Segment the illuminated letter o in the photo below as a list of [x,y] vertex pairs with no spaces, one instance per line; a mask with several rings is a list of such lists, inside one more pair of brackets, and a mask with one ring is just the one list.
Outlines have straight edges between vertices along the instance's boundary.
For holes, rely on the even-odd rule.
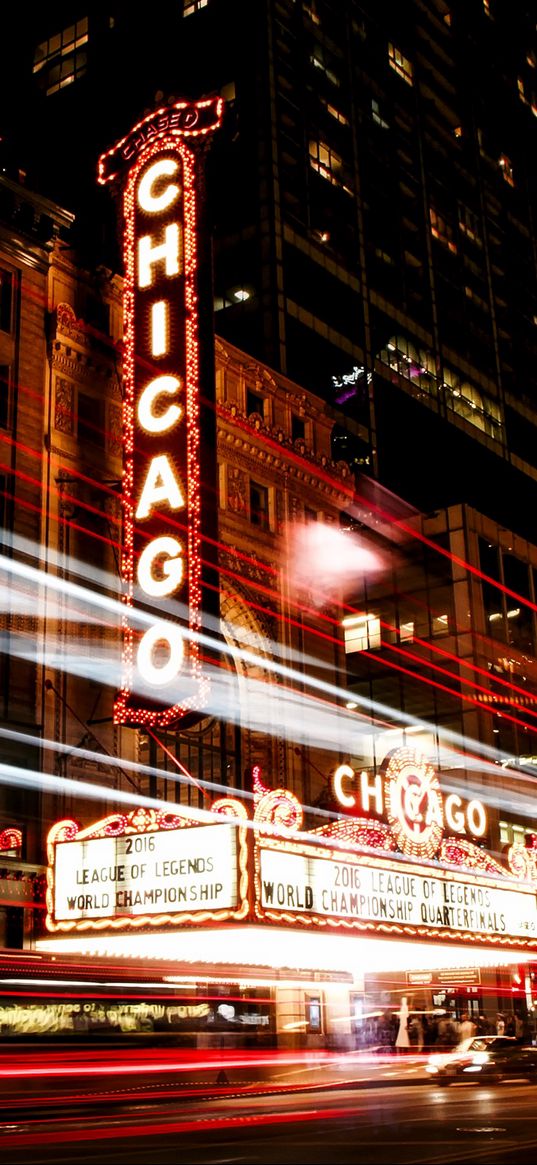
[[[155,625],[145,632],[139,644],[137,654],[137,665],[141,676],[148,683],[155,686],[161,686],[171,683],[177,676],[182,667],[184,655],[184,645],[183,636],[179,628],[166,624],[161,623]],[[167,643],[169,650],[169,659],[163,666],[156,666],[153,657],[155,648],[159,642]]]
[[[170,536],[161,536],[153,540],[145,547],[138,560],[137,575],[139,585],[146,594],[155,597],[164,597],[172,594],[182,582],[184,570],[181,543],[176,539]],[[165,555],[167,560],[162,563],[161,571],[162,577],[157,579],[152,571],[156,558]]]
[[165,158],[153,163],[146,171],[139,183],[137,194],[138,203],[141,209],[150,214],[156,213],[166,210],[175,200],[181,191],[177,185],[169,183],[160,195],[154,195],[152,189],[155,183],[161,177],[174,175],[178,168],[178,162],[170,158]]
[[445,801],[445,819],[447,826],[455,832],[461,834],[465,833],[464,815],[460,808],[462,803],[460,797],[455,794],[450,794]]
[[353,807],[356,803],[355,797],[344,792],[342,782],[344,778],[354,779],[354,770],[347,764],[341,764],[335,771],[333,779],[334,792],[337,799],[343,806],[349,808]]
[[466,813],[469,829],[475,836],[480,837],[484,835],[487,829],[487,818],[486,811],[482,803],[478,800],[471,800],[468,804]]

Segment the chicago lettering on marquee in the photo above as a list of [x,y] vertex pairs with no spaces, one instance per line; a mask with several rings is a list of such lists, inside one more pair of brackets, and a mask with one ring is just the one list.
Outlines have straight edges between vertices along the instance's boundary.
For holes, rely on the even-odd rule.
[[201,157],[195,143],[220,126],[223,102],[216,98],[198,103],[185,103],[151,114],[99,161],[99,182],[110,182],[123,170],[124,250],[124,470],[123,481],[124,533],[122,563],[124,597],[122,686],[115,705],[116,723],[163,727],[204,706],[207,691],[197,635],[201,628],[202,518],[200,475],[200,405],[198,288],[198,192]]
[[332,778],[334,795],[339,805],[346,810],[386,817],[399,850],[411,857],[433,857],[439,848],[445,828],[452,834],[463,837],[467,835],[480,839],[486,835],[488,827],[487,812],[482,802],[474,798],[465,800],[453,792],[443,796],[438,778],[430,762],[411,748],[399,748],[389,755],[381,772],[373,775],[364,770],[358,773],[349,765],[344,763],[337,767]]

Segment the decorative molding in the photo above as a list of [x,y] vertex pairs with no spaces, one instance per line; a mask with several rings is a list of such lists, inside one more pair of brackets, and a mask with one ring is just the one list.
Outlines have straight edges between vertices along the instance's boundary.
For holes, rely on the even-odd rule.
[[74,387],[71,382],[63,378],[57,376],[55,382],[55,399],[54,426],[56,430],[65,434],[73,435],[74,431]]
[[108,449],[110,454],[116,456],[121,456],[123,452],[123,435],[122,408],[110,403],[108,409],[108,423],[107,427]]

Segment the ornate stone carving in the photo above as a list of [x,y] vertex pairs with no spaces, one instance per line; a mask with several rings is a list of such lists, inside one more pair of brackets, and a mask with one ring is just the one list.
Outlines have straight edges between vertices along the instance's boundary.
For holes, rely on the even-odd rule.
[[73,404],[74,392],[73,385],[68,381],[62,378],[56,378],[55,387],[55,417],[54,421],[55,429],[68,435],[72,435],[74,430],[74,415]]
[[241,470],[228,464],[227,469],[227,508],[233,513],[245,515],[247,510],[246,476]]

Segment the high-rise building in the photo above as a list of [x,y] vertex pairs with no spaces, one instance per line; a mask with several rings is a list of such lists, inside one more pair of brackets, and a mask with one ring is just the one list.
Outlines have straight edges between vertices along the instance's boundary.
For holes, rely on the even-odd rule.
[[114,256],[113,209],[108,195],[94,189],[97,155],[149,109],[171,97],[221,93],[226,99],[226,122],[208,162],[208,179],[214,240],[214,287],[217,333],[321,396],[340,418],[339,453],[423,510],[463,501],[531,537],[535,505],[537,312],[536,227],[537,45],[530,5],[478,0],[391,3],[387,0],[180,0],[161,4],[153,17],[124,4],[93,14],[84,4],[49,4],[28,30],[13,31],[14,78],[9,66],[3,84],[10,89],[5,128],[20,136],[20,165],[34,172],[46,193],[77,210],[80,231],[96,257]]

